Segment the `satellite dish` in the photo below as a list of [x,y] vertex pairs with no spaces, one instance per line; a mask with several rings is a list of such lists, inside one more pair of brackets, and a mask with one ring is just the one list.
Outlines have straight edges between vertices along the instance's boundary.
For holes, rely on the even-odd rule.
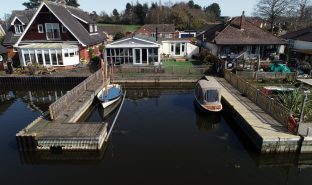
[[0,56],[0,62],[4,61],[3,60],[3,58],[1,54]]

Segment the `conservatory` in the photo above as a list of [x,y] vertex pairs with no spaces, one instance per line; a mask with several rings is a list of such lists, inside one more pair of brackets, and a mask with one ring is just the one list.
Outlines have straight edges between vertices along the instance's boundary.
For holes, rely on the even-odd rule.
[[40,65],[49,67],[50,66],[60,67],[71,66],[79,64],[79,49],[77,45],[73,45],[57,43],[43,43],[41,44],[32,44],[19,47],[19,55],[21,66],[26,66],[30,64],[35,64],[35,63]]
[[137,37],[131,37],[119,40],[107,45],[106,48],[106,61],[114,63],[118,65],[154,65],[159,65],[160,63],[160,54],[159,50],[160,46],[156,41],[153,41],[149,39]]

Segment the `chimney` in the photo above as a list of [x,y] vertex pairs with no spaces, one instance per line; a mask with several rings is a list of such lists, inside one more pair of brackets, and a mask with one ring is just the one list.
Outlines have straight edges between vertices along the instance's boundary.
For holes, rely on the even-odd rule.
[[245,25],[245,11],[243,11],[240,19],[240,29],[243,30]]

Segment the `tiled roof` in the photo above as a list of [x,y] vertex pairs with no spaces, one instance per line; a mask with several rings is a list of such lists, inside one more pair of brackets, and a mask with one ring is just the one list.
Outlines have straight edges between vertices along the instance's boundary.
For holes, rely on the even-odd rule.
[[16,17],[26,25],[28,24],[35,13],[37,11],[34,9],[32,10],[14,10],[13,9],[12,14],[8,22],[11,23],[15,17]]
[[[236,17],[229,22],[225,24],[219,24],[209,29],[204,33],[206,42],[212,42],[218,45],[283,45],[287,43],[284,40],[275,36],[269,32],[266,31],[258,27],[249,21],[245,19],[243,22],[244,26],[242,30],[240,26],[240,21],[241,17]],[[196,38],[200,39],[203,35],[200,35]]]
[[3,41],[3,45],[12,45],[16,43],[20,36],[21,35],[15,35],[13,32],[13,31],[8,30],[8,26],[9,27],[11,23],[14,19],[16,17],[25,24],[25,27],[28,24],[34,14],[35,14],[36,10],[13,10],[8,22],[7,23],[6,30],[6,34]]
[[66,9],[73,15],[79,18],[80,19],[81,19],[89,24],[95,24],[95,21],[90,17],[89,13],[84,11],[81,9],[74,7],[70,6],[66,6]]
[[70,12],[66,9],[66,7],[60,4],[52,2],[45,2],[45,3],[48,7],[61,21],[83,44],[90,45],[101,42],[106,40],[106,37],[101,38],[96,36],[91,36],[87,30],[81,25],[77,19],[72,16]]
[[6,53],[7,51],[6,47],[5,47],[1,45],[0,46],[0,54]]
[[3,45],[7,46],[15,44],[18,40],[20,36],[21,35],[15,35],[12,31],[8,31],[5,36],[3,41]]
[[289,39],[305,41],[312,42],[312,27],[307,27],[309,28],[306,28],[292,32],[290,32],[282,36],[282,38]]
[[147,30],[148,31],[152,32],[156,32],[156,28],[157,26],[157,31],[160,32],[175,32],[175,28],[174,24],[144,24],[146,25],[142,26],[142,28]]

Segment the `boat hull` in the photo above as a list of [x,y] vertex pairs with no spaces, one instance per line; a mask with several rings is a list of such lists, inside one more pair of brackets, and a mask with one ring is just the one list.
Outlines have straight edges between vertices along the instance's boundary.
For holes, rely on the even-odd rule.
[[203,103],[199,102],[197,98],[195,96],[196,103],[199,108],[204,111],[209,112],[220,112],[223,108],[222,104],[221,103],[215,104]]

